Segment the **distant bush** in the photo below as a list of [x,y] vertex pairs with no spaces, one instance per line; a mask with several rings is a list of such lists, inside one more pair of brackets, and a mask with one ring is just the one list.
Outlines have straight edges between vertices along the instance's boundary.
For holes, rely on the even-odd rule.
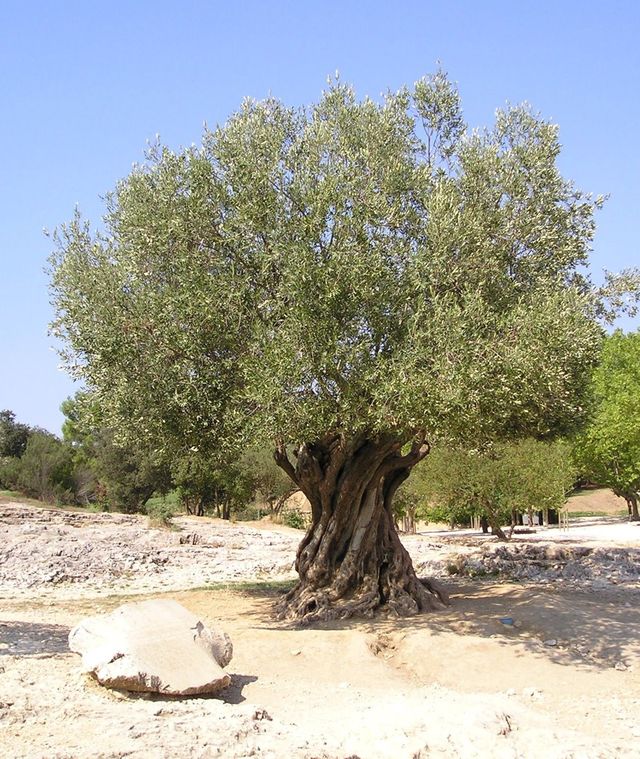
[[160,497],[149,500],[146,505],[144,510],[149,518],[151,525],[167,526],[171,526],[171,520],[175,514],[174,505],[171,500]]
[[0,488],[10,490],[17,490],[19,485],[20,460],[15,457],[0,457]]
[[43,431],[34,431],[29,437],[25,451],[14,466],[17,477],[16,487],[26,494],[51,503],[62,504],[75,503],[75,486],[73,474],[73,453],[70,447],[51,434]]
[[262,509],[258,506],[249,504],[233,512],[233,519],[239,521],[255,521],[260,520],[265,513],[265,509]]
[[4,410],[0,412],[0,457],[12,457],[19,458],[25,451],[29,437],[33,430],[27,425],[16,422],[14,413],[9,410]]
[[299,510],[289,509],[282,512],[281,517],[282,524],[292,528],[302,530],[307,528],[307,520],[304,514]]

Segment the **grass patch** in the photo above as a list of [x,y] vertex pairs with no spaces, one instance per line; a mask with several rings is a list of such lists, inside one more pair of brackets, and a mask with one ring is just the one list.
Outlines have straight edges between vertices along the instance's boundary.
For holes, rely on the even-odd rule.
[[201,589],[212,591],[229,591],[248,596],[276,596],[287,592],[294,587],[296,580],[257,580],[249,581],[213,582]]
[[10,498],[17,497],[20,495],[15,491],[7,490],[0,490],[0,497]]
[[601,511],[571,511],[567,513],[570,519],[574,518],[595,517],[623,517],[628,516],[628,512],[625,510],[620,510],[613,513],[604,513]]
[[23,504],[49,510],[59,510],[84,513],[104,510],[98,504],[92,503],[86,506],[64,503],[55,503],[47,501],[43,501],[35,498],[29,497],[18,491],[6,490],[0,490],[0,501]]
[[41,501],[37,499],[26,496],[18,491],[6,490],[0,490],[0,498],[6,501],[23,503],[29,505],[47,508],[56,508],[57,506],[51,503]]

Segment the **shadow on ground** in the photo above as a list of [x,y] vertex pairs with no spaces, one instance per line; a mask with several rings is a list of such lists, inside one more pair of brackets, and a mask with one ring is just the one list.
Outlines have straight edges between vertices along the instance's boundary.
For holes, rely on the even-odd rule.
[[598,592],[552,587],[534,587],[517,583],[503,583],[454,581],[448,584],[452,604],[447,610],[401,619],[382,619],[370,625],[370,632],[405,632],[427,630],[432,634],[454,633],[492,639],[504,646],[520,645],[531,653],[556,663],[587,668],[610,668],[619,663],[640,666],[640,643],[634,631],[640,629],[640,592],[618,588],[605,592]]
[[245,686],[258,680],[258,676],[248,675],[231,674],[231,685],[223,691],[220,696],[226,703],[233,704],[239,704],[245,701],[246,699],[242,693]]
[[424,631],[432,635],[456,634],[494,640],[497,644],[506,647],[519,646],[535,656],[541,656],[556,663],[590,669],[607,669],[619,663],[640,667],[640,642],[634,631],[640,629],[640,591],[632,588],[616,587],[600,592],[545,586],[453,579],[443,583],[451,596],[451,605],[444,610],[403,618],[383,616],[370,620],[338,620],[302,627],[273,619],[273,604],[280,594],[270,587],[255,587],[239,594],[250,596],[253,602],[248,614],[251,627],[304,633],[305,629],[326,630],[360,630],[366,634],[399,634]]
[[69,628],[61,625],[12,621],[8,622],[0,621],[0,655],[23,656],[49,656],[64,653],[69,653],[68,642]]

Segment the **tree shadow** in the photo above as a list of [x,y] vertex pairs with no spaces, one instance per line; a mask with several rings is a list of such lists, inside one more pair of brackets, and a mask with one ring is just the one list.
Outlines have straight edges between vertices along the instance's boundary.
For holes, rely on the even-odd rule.
[[205,590],[218,591],[231,591],[247,597],[256,598],[277,598],[286,593],[293,588],[297,581],[294,579],[286,580],[263,580],[227,582],[213,583],[206,586]]
[[43,657],[65,653],[69,653],[68,640],[70,628],[65,626],[45,623],[30,623],[18,621],[0,621],[0,655]]
[[444,610],[400,619],[385,618],[373,623],[376,632],[429,630],[431,634],[453,633],[494,639],[501,646],[520,646],[533,655],[561,664],[591,669],[609,669],[617,664],[640,666],[640,642],[635,631],[640,629],[640,591],[618,587],[602,592],[550,585],[540,587],[513,582],[505,583],[457,580],[449,583],[451,606]]
[[[542,585],[453,578],[443,584],[451,596],[451,604],[444,609],[409,617],[380,615],[371,620],[361,619],[332,620],[303,625],[275,619],[273,612],[273,594],[265,593],[251,614],[255,628],[304,632],[308,630],[352,630],[375,635],[425,631],[432,635],[453,633],[460,636],[474,636],[495,641],[498,645],[523,649],[529,654],[561,664],[588,669],[609,669],[617,664],[640,667],[640,640],[634,631],[640,629],[640,589],[613,586],[602,592],[554,584]],[[254,591],[253,599],[260,595]]]

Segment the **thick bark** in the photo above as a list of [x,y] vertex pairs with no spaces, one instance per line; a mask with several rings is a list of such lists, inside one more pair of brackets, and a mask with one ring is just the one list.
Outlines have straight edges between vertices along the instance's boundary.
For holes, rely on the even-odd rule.
[[229,499],[225,499],[222,503],[222,520],[230,520],[231,514],[231,502]]
[[501,541],[505,541],[505,542],[509,540],[509,538],[502,529],[498,523],[494,523],[490,523],[492,533]]
[[406,512],[403,516],[403,523],[402,528],[404,533],[415,534],[416,532],[416,511],[415,507],[410,506],[406,508]]
[[501,541],[508,541],[509,537],[502,531],[501,522],[498,512],[493,508],[491,504],[488,502],[484,504],[485,508],[486,520],[491,529],[492,534],[496,536]]
[[629,513],[629,521],[640,521],[640,514],[638,508],[638,499],[635,493],[627,493],[626,497]]
[[416,576],[409,556],[399,539],[392,516],[391,503],[397,488],[408,476],[412,467],[428,454],[428,446],[422,441],[415,442],[409,453],[402,456],[398,440],[362,438],[347,441],[339,435],[305,446],[297,451],[295,467],[282,445],[275,454],[276,460],[310,500],[312,512],[312,524],[299,547],[296,560],[299,582],[278,604],[277,611],[280,617],[304,622],[358,616],[370,617],[378,610],[388,610],[399,615],[408,615],[441,607],[448,602],[446,594],[431,581],[419,580]]

